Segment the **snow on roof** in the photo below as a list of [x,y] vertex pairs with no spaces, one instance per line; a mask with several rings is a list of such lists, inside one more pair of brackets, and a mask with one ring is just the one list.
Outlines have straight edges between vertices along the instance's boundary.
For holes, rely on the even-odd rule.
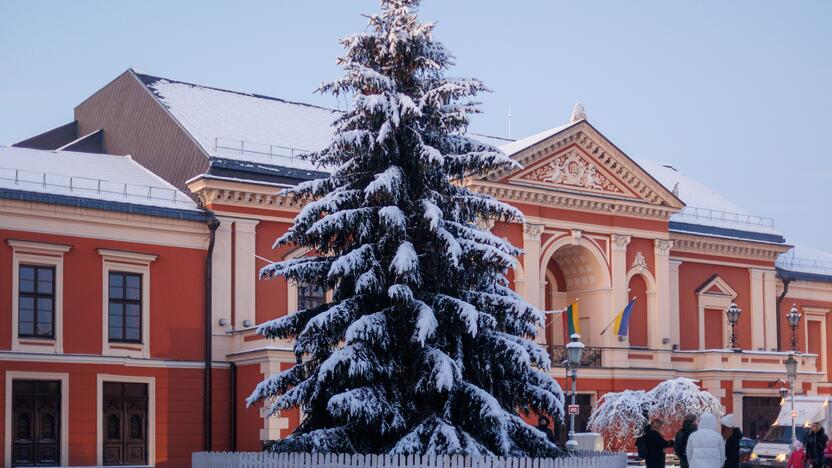
[[793,272],[832,276],[832,253],[830,253],[804,246],[796,245],[789,251],[780,255],[776,261],[776,266],[781,269]]
[[314,151],[324,148],[331,140],[332,132],[331,125],[341,112],[336,110],[259,95],[236,92],[165,79],[141,74],[137,74],[142,81],[210,156],[283,166],[300,169],[317,169],[311,162],[297,158],[298,154]]
[[200,211],[192,199],[127,156],[58,151],[51,151],[5,146],[0,146],[0,189],[46,194],[164,208],[194,211]]
[[780,235],[774,228],[772,219],[752,215],[711,188],[677,170],[674,166],[644,159],[639,159],[635,161],[653,177],[669,190],[673,191],[687,206],[680,212],[672,215],[670,221],[721,228],[726,228],[759,233]]
[[540,142],[572,126],[578,122],[574,122],[543,131],[521,139],[513,141],[500,145],[500,149],[507,155],[510,156],[522,150]]

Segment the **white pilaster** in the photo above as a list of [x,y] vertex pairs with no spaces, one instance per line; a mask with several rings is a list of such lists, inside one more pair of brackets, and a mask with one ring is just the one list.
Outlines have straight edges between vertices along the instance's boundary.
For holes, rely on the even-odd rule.
[[777,350],[777,329],[776,325],[778,318],[778,314],[776,308],[776,299],[777,295],[776,286],[776,272],[769,270],[764,273],[763,284],[763,299],[765,323],[765,348],[768,350]]
[[[212,259],[212,315],[213,321],[212,330],[214,334],[225,334],[226,328],[231,327],[231,287],[232,283],[231,272],[232,244],[231,237],[233,219],[218,218],[220,223],[216,231]],[[222,319],[228,320],[228,325],[222,326],[218,323]]]
[[545,284],[545,277],[541,271],[541,247],[540,242],[543,229],[543,225],[526,223],[524,227],[523,243],[524,257],[525,281],[523,294],[527,302],[536,307],[543,308],[541,289],[541,284]]
[[611,236],[612,256],[611,260],[612,266],[612,286],[614,293],[613,303],[614,315],[624,308],[628,302],[627,265],[627,247],[631,241],[631,236],[625,235],[614,234]]
[[[654,244],[654,262],[658,307],[654,316],[648,317],[649,329],[649,347],[656,349],[666,349],[672,347],[671,343],[663,343],[664,338],[671,338],[672,328],[670,313],[670,264],[669,257],[673,242],[665,239],[655,239]],[[662,352],[662,356],[667,355]]]
[[678,260],[669,260],[669,306],[668,313],[669,317],[671,345],[675,344],[680,346],[680,306],[679,283],[679,269],[682,262]]
[[234,226],[234,263],[235,269],[234,278],[235,292],[234,296],[235,314],[235,328],[242,328],[255,325],[255,284],[257,277],[255,262],[255,228],[259,221],[254,220],[247,220],[235,219]]
[[746,312],[751,314],[751,331],[752,339],[751,346],[753,350],[758,350],[765,347],[765,340],[764,287],[764,270],[753,268],[749,268],[750,278],[751,310]]

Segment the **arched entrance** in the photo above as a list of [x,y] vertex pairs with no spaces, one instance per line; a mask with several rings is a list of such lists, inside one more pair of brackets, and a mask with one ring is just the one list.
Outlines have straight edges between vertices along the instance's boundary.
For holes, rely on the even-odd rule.
[[[608,345],[606,335],[601,337],[601,332],[609,320],[612,295],[608,263],[604,252],[594,243],[585,239],[567,236],[550,242],[544,249],[540,271],[545,272],[546,283],[544,287],[545,309],[556,310],[577,302],[579,311],[582,340],[586,345],[597,346]],[[564,334],[561,316],[551,316],[547,323],[547,343],[551,345],[564,345]]]

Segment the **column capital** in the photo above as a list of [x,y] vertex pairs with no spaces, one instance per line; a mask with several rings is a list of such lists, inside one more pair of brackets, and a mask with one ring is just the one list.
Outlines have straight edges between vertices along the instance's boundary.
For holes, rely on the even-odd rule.
[[544,225],[538,224],[524,223],[524,230],[523,228],[524,236],[524,240],[540,241],[542,233],[543,233]]
[[491,231],[495,224],[495,220],[491,218],[483,218],[477,217],[474,224],[480,229],[484,231]]
[[665,256],[669,255],[670,251],[674,244],[672,240],[666,239],[656,239],[654,242],[655,250],[655,254]]
[[632,236],[629,235],[613,234],[611,236],[612,242],[612,246],[613,250],[622,251],[626,251],[627,246],[631,242]]

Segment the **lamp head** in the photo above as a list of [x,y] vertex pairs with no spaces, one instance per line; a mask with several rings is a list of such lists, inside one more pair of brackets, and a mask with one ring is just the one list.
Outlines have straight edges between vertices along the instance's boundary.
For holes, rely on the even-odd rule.
[[728,320],[731,325],[735,325],[739,318],[742,311],[736,304],[733,300],[729,307],[726,311],[726,315]]
[[797,307],[796,304],[793,304],[790,310],[786,315],[786,317],[790,327],[796,328],[799,323],[801,316]]
[[581,335],[577,334],[573,334],[570,338],[570,342],[566,346],[567,356],[567,360],[570,367],[574,369],[579,367],[582,353],[584,348],[584,344],[579,341]]
[[786,359],[785,364],[787,374],[790,379],[794,380],[796,378],[797,370],[797,362],[793,355],[794,354],[790,354],[788,358]]

